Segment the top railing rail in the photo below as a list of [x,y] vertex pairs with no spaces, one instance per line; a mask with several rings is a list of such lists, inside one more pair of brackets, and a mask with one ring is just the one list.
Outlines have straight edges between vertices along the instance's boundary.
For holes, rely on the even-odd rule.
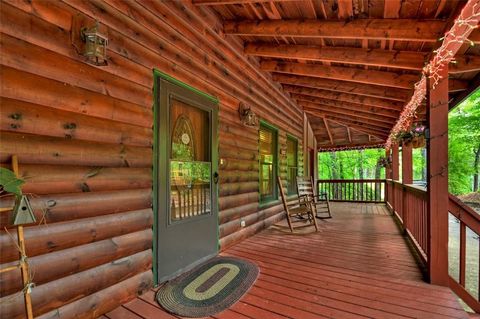
[[326,193],[330,201],[362,202],[385,202],[385,180],[381,179],[331,179],[327,180],[317,180],[317,191],[319,194]]

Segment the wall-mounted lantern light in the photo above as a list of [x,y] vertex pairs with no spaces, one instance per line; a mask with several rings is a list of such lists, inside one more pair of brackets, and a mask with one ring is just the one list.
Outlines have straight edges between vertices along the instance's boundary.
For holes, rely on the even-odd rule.
[[85,27],[81,29],[81,37],[85,44],[83,54],[86,58],[88,63],[98,66],[107,66],[107,52],[108,38],[104,35],[99,32],[99,25],[98,20],[94,27],[88,28]]
[[257,115],[252,111],[250,107],[247,107],[244,103],[240,103],[238,111],[240,116],[240,119],[243,124],[247,126],[254,127],[258,126],[259,123]]

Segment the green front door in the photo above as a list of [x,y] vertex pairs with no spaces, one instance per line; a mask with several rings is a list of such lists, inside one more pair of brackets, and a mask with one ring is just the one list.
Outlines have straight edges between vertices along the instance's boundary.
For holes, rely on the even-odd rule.
[[218,253],[218,231],[217,186],[218,181],[217,164],[217,119],[218,107],[215,99],[168,77],[156,73],[156,123],[155,128],[156,140],[156,177],[157,243],[157,258],[156,267],[159,282],[170,279]]

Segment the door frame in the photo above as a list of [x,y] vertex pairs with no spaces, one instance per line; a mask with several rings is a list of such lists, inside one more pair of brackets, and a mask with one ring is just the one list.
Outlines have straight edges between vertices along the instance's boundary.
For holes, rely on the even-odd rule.
[[[219,100],[215,97],[199,90],[164,73],[154,68],[153,73],[153,140],[152,177],[153,181],[152,186],[152,205],[154,217],[153,225],[152,252],[152,267],[154,286],[159,286],[158,269],[158,241],[160,205],[159,204],[160,174],[159,165],[159,156],[160,144],[159,137],[161,128],[160,125],[160,80],[162,79],[189,90],[206,98],[214,103],[218,106]],[[215,123],[211,118],[212,134],[216,134],[217,145],[211,145],[212,149],[212,164],[218,161],[218,141],[219,137],[218,128],[218,123]],[[217,225],[216,229],[217,247],[217,253],[219,248],[218,202],[218,196],[219,182],[211,190],[216,192],[215,197],[217,200],[211,204],[215,209],[217,216],[216,221]],[[218,163],[216,163],[216,169],[218,172]],[[212,174],[215,172],[212,166]]]

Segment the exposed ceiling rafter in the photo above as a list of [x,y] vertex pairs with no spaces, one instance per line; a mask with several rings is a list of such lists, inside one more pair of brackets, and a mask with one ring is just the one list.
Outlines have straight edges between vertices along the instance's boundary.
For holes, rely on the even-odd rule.
[[298,104],[303,107],[304,111],[314,112],[318,112],[322,114],[338,116],[345,116],[352,119],[363,122],[370,125],[387,130],[391,129],[395,123],[395,120],[386,120],[379,116],[375,117],[367,113],[358,112],[339,109],[335,108],[331,108],[323,105],[300,101]]
[[367,106],[373,106],[379,108],[401,112],[405,103],[378,98],[376,98],[352,94],[331,91],[307,87],[284,84],[283,87],[285,91],[291,94],[301,94],[301,95],[343,102],[361,104]]
[[368,39],[431,42],[437,42],[442,35],[446,22],[442,20],[395,19],[358,19],[345,21],[308,19],[306,20],[258,20],[236,21],[228,21],[224,22],[224,33],[247,36],[284,36],[341,39]]
[[280,45],[256,43],[248,43],[243,51],[248,55],[275,58],[296,59],[325,62],[345,63],[350,64],[363,65],[394,68],[410,70],[421,71],[424,65],[427,53],[406,51],[392,51],[377,49],[369,49],[345,47],[333,47],[300,45]]
[[411,90],[416,82],[420,79],[420,75],[406,74],[401,74],[393,72],[370,70],[364,70],[356,68],[348,67],[331,66],[315,64],[307,64],[288,62],[266,61],[261,61],[260,68],[265,71],[306,76],[315,77],[333,80],[353,82],[354,83],[371,84],[380,86],[384,86],[401,89]]
[[272,79],[283,84],[288,84],[307,87],[311,88],[358,95],[385,99],[402,102],[406,102],[412,93],[408,90],[391,88],[387,88],[358,83],[354,83],[345,81],[331,80],[319,78],[303,76],[284,74],[272,73]]
[[352,103],[314,97],[306,95],[296,94],[292,94],[291,97],[298,101],[309,102],[327,106],[346,110],[355,111],[372,114],[374,116],[380,116],[397,120],[401,111],[388,110],[362,104]]
[[242,4],[246,4],[265,3],[284,2],[288,2],[299,1],[297,0],[192,0],[193,5],[204,6],[226,5]]
[[332,134],[328,125],[328,121],[324,116],[323,118],[322,117],[323,121],[323,122],[325,126],[328,136],[330,140],[330,142],[333,146],[334,143],[334,141],[332,135]]

